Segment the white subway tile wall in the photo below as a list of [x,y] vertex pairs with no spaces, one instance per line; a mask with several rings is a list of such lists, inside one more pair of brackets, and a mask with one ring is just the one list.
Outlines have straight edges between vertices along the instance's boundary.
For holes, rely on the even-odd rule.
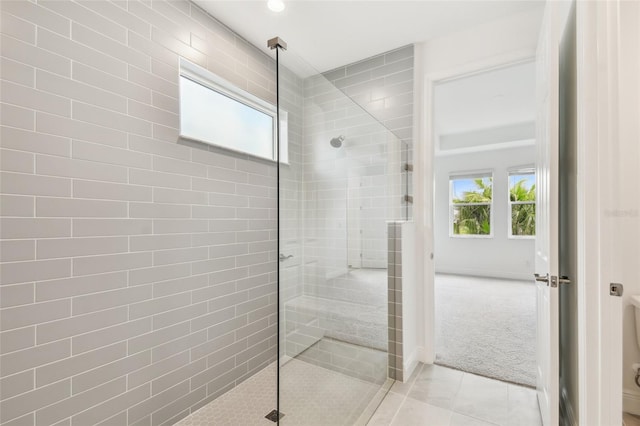
[[[275,102],[275,62],[187,0],[135,1],[4,0],[0,2],[2,37],[1,223],[0,350],[0,422],[4,425],[169,425],[238,384],[276,359],[276,165],[178,139],[178,56],[185,57],[267,101]],[[302,82],[289,73],[284,103],[289,113],[291,166],[284,173],[286,199],[295,205],[300,193]],[[293,223],[290,234],[296,236],[298,224]]]

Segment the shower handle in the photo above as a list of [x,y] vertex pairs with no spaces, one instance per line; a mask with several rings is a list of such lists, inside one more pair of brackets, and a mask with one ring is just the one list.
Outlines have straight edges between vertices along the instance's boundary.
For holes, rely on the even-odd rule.
[[290,255],[286,256],[282,253],[280,253],[279,257],[279,261],[281,261],[281,262],[293,257],[293,255]]

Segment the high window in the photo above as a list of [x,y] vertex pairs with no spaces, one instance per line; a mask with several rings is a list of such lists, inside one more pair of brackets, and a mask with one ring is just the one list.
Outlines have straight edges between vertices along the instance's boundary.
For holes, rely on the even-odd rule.
[[533,169],[522,169],[509,172],[509,237],[531,237],[535,236],[535,205],[536,201],[535,188],[535,174]]
[[[201,67],[181,59],[180,64],[180,133],[182,137],[250,155],[275,161],[277,157],[277,139],[276,134],[277,112],[275,106],[239,88]],[[286,163],[288,158],[288,153],[286,140],[287,130],[286,113],[281,112],[281,134],[280,161]]]
[[491,172],[460,175],[450,175],[450,235],[456,237],[492,237],[492,219],[491,215],[493,188],[493,178]]

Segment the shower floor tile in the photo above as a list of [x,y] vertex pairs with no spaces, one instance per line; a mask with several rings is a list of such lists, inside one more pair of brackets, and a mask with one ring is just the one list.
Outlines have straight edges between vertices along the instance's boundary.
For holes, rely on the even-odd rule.
[[276,367],[275,362],[270,365],[229,391],[175,424],[175,426],[241,426],[272,426],[276,424],[264,417],[276,407]]
[[[361,380],[295,359],[292,359],[281,367],[281,394],[280,409],[284,416],[279,423],[284,426],[299,426],[354,425],[370,402],[380,390],[380,385]],[[266,426],[276,424],[263,417],[276,407],[276,366],[275,362],[236,387],[177,423],[176,426],[208,426],[212,425],[247,426]]]

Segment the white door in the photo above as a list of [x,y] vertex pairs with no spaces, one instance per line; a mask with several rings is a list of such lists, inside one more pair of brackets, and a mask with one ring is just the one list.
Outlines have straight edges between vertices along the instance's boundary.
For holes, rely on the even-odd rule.
[[558,211],[559,175],[559,45],[566,16],[562,7],[556,2],[550,1],[546,3],[536,57],[536,102],[537,106],[536,177],[537,199],[535,256],[535,272],[541,277],[536,279],[537,295],[537,383],[538,399],[544,426],[557,426],[559,422],[559,288],[552,286],[558,282],[550,277],[559,277],[559,216]]

